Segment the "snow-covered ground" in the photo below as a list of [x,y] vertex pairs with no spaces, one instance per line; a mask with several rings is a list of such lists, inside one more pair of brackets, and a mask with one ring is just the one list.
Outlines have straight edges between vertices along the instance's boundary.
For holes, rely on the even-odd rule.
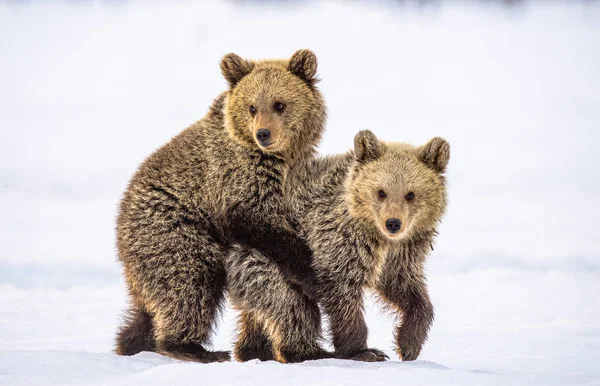
[[[592,2],[530,2],[510,8],[447,0],[440,6],[391,5],[386,2],[304,2],[286,7],[273,2],[257,8],[254,2],[172,2],[162,1],[0,2],[0,325],[0,385],[59,384],[437,384],[600,384],[600,254],[599,231],[600,157],[596,143],[600,142],[600,7]],[[221,55],[231,51],[249,57],[285,57],[306,46],[318,54],[322,88],[328,102],[330,118],[321,153],[346,151],[358,129],[370,128],[384,139],[421,143],[436,135],[446,137],[453,147],[449,173],[450,206],[427,270],[437,319],[419,362],[401,363],[393,355],[391,317],[369,302],[370,345],[384,349],[394,360],[379,365],[330,360],[291,365],[272,363],[230,363],[205,365],[179,362],[147,352],[127,359],[111,353],[115,330],[126,299],[115,254],[113,229],[117,203],[131,173],[149,153],[204,114],[213,97],[226,87],[218,66]],[[233,338],[233,313],[227,309],[213,342],[216,349],[230,349]]]

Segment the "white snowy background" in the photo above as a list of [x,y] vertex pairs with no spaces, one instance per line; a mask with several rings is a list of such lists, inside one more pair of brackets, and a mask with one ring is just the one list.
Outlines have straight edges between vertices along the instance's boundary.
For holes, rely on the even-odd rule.
[[[0,1],[0,385],[75,384],[192,384],[196,385],[267,384],[415,384],[458,385],[600,384],[600,246],[598,241],[600,178],[600,6],[594,2],[523,2],[509,8],[485,2],[447,1],[419,6],[412,2],[303,2],[285,6],[272,1],[257,7],[254,2],[80,1]],[[437,318],[419,361],[403,363],[393,354],[392,318],[370,302],[367,314],[370,330],[369,345],[384,349],[394,360],[376,364],[329,360],[290,365],[267,362],[208,364],[183,363],[150,353],[121,358],[112,352],[115,331],[127,301],[116,258],[114,224],[118,200],[130,176],[149,153],[204,115],[213,98],[227,87],[219,71],[219,58],[231,51],[250,58],[288,57],[299,47],[315,50],[330,117],[320,151],[324,154],[346,151],[358,130],[368,128],[386,140],[422,144],[435,135],[447,138],[453,147],[448,176],[450,204],[427,269]],[[230,349],[233,341],[233,312],[227,309],[214,340],[215,349]]]

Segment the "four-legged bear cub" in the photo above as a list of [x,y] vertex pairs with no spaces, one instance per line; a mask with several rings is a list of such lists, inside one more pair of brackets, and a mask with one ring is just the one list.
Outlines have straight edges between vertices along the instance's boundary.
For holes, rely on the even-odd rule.
[[[435,315],[428,294],[424,270],[425,259],[432,247],[436,226],[444,213],[446,205],[445,171],[450,155],[449,145],[444,139],[435,138],[419,148],[407,144],[380,142],[371,131],[362,131],[355,138],[355,151],[347,154],[311,160],[293,168],[286,184],[292,206],[300,225],[302,236],[306,237],[313,252],[313,266],[316,277],[316,290],[319,301],[329,319],[336,357],[367,361],[382,361],[386,357],[380,350],[367,348],[368,331],[363,316],[363,290],[369,288],[377,292],[385,303],[398,313],[398,324],[394,333],[398,354],[404,361],[417,359]],[[241,322],[249,319],[242,311]]]

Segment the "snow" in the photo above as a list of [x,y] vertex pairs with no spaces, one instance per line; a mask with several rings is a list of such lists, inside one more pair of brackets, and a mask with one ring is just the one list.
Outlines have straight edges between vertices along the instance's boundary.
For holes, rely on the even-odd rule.
[[[594,203],[600,192],[599,154],[593,144],[600,140],[600,7],[592,2],[527,2],[511,7],[452,0],[423,6],[385,2],[305,2],[284,6],[273,2],[257,6],[255,2],[114,2],[0,2],[0,231],[0,385],[67,384],[381,384],[600,384],[600,248],[597,235],[600,207]],[[217,66],[222,55],[231,51],[247,57],[287,57],[304,46],[316,51],[330,118],[320,150],[324,154],[348,150],[357,131],[368,127],[384,139],[420,144],[437,135],[449,140],[453,151],[448,174],[450,205],[427,268],[436,317],[430,337],[418,362],[400,363],[392,350],[392,317],[368,301],[369,345],[385,350],[393,361],[375,364],[328,360],[292,365],[264,362],[209,364],[183,363],[148,352],[125,358],[112,353],[113,338],[126,300],[114,246],[114,221],[118,199],[135,168],[149,153],[203,115],[212,99],[226,86]],[[230,349],[234,338],[232,310],[226,309],[213,343],[215,349]]]

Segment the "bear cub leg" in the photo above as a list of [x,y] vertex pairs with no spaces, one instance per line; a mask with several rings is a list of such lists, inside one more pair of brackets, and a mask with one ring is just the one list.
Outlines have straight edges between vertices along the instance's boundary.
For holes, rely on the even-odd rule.
[[273,347],[259,318],[253,312],[247,311],[242,311],[238,321],[239,335],[235,344],[234,353],[236,360],[241,361],[248,361],[253,359],[257,359],[264,361],[274,360]]
[[[276,263],[257,251],[237,245],[232,250],[227,259],[227,280],[230,298],[237,309],[252,312],[268,336],[273,348],[273,356],[276,361],[287,363],[326,358],[332,356],[318,345],[321,338],[321,323],[320,312],[316,302],[310,300],[297,285],[290,284]],[[241,331],[250,330],[255,338],[258,332],[248,318]],[[235,347],[243,348],[250,340],[242,335],[243,341]],[[260,342],[260,337],[255,339]]]

